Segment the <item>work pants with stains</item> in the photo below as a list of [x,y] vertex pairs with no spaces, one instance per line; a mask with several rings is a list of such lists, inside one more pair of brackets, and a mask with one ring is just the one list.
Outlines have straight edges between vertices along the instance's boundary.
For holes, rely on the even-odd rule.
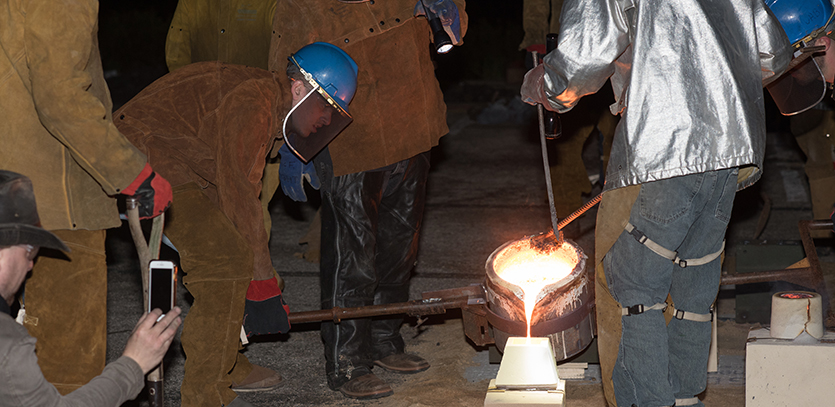
[[[322,256],[320,265],[321,309],[336,307],[355,307],[408,301],[410,274],[416,262],[419,233],[424,209],[426,181],[429,167],[429,152],[424,153],[380,169],[334,177],[329,153],[326,149],[314,160],[321,185]],[[370,373],[373,361],[404,351],[404,342],[400,334],[401,318],[365,318],[343,320],[339,323],[323,322],[320,334],[324,343],[328,386],[335,390],[351,379]]]
[[[799,145],[806,156],[804,168],[809,184],[814,219],[828,219],[835,203],[835,110],[826,110],[812,109],[791,117],[791,129]],[[812,236],[818,238],[827,238],[833,236],[831,231],[822,230],[811,232]]]
[[184,285],[195,299],[185,318],[181,341],[186,357],[184,377],[181,390],[181,406],[221,406],[229,404],[237,395],[229,388],[235,382],[240,382],[252,371],[252,365],[240,352],[240,335],[244,311],[246,291],[253,274],[253,253],[248,244],[225,214],[213,203],[197,184],[189,183],[173,188],[173,203],[166,216],[165,233],[179,252]]
[[67,244],[71,252],[64,255],[57,252],[44,250],[37,259],[31,277],[26,281],[25,304],[27,313],[23,323],[30,335],[37,339],[36,350],[39,365],[46,379],[56,387],[61,394],[70,393],[101,373],[105,365],[106,357],[107,319],[106,311],[107,297],[107,271],[105,251],[105,231],[69,230],[52,231]]
[[[636,315],[626,315],[621,318],[622,332],[612,378],[615,397],[619,406],[639,406],[704,405],[694,397],[704,391],[711,333],[711,323],[674,319],[667,325],[662,310],[649,310]],[[730,216],[737,185],[737,169],[726,169],[666,179],[643,184],[631,211],[630,222],[650,239],[677,253],[682,259],[696,259],[720,251]],[[642,304],[646,307],[665,302],[669,294],[678,310],[699,314],[708,314],[718,292],[721,274],[719,257],[704,265],[682,267],[655,253],[624,230],[603,260],[608,288],[614,299],[624,307]]]

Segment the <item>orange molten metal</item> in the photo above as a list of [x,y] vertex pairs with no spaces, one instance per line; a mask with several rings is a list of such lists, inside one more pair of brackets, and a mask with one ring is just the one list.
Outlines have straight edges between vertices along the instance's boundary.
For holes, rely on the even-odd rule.
[[538,296],[544,287],[557,282],[568,276],[579,262],[577,251],[570,245],[563,244],[552,250],[544,252],[536,248],[530,247],[529,243],[523,240],[506,248],[496,256],[494,264],[496,273],[500,278],[520,287],[524,293],[524,302],[527,325],[527,336],[530,337],[531,321],[534,307],[539,300]]

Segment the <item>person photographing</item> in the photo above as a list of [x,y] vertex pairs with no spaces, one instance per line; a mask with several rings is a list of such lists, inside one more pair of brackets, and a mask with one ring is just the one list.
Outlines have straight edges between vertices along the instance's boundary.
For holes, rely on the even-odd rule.
[[18,291],[32,268],[41,247],[69,252],[68,246],[54,234],[41,228],[31,181],[26,176],[10,171],[0,170],[0,295],[3,299],[0,303],[0,384],[0,407],[23,406],[118,406],[128,400],[135,398],[144,387],[144,375],[160,363],[173,340],[181,321],[179,307],[175,307],[157,322],[162,313],[158,308],[140,318],[127,342],[121,357],[106,366],[102,373],[71,393],[62,396],[55,387],[46,380],[39,366],[35,350],[36,339],[29,335],[26,329],[14,321],[10,308]]

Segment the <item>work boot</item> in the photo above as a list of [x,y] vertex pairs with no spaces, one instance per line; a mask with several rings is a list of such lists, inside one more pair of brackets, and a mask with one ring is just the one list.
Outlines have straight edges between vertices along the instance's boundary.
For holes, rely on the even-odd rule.
[[273,370],[253,364],[253,369],[247,377],[239,383],[233,382],[231,389],[238,393],[264,391],[274,389],[284,380],[279,373]]
[[410,374],[421,372],[427,370],[431,365],[424,359],[414,354],[400,353],[396,353],[373,362],[374,364],[383,368],[389,371],[397,373]]
[[341,386],[338,390],[347,397],[358,399],[372,399],[386,397],[393,394],[392,388],[385,382],[372,373],[353,378]]

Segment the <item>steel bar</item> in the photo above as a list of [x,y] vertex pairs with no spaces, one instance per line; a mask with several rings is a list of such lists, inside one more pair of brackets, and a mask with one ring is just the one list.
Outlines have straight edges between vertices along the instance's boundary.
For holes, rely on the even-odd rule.
[[583,205],[583,206],[572,213],[558,223],[558,228],[561,230],[571,222],[594,206],[601,201],[602,193],[592,198],[592,199]]
[[[548,154],[546,140],[544,117],[544,109],[542,105],[538,103],[537,107],[542,155],[545,174],[547,191],[549,202],[550,215],[554,234],[561,243],[562,239],[562,234],[558,225],[559,224],[556,212],[553,191]],[[538,53],[534,51],[532,52],[533,64],[535,68],[538,64]]]
[[415,316],[442,314],[451,309],[467,307],[469,299],[465,296],[451,299],[435,298],[396,303],[347,308],[336,307],[324,310],[297,312],[290,312],[288,321],[292,324],[323,321],[331,321],[338,323],[344,319],[352,319],[386,315],[403,314]]

